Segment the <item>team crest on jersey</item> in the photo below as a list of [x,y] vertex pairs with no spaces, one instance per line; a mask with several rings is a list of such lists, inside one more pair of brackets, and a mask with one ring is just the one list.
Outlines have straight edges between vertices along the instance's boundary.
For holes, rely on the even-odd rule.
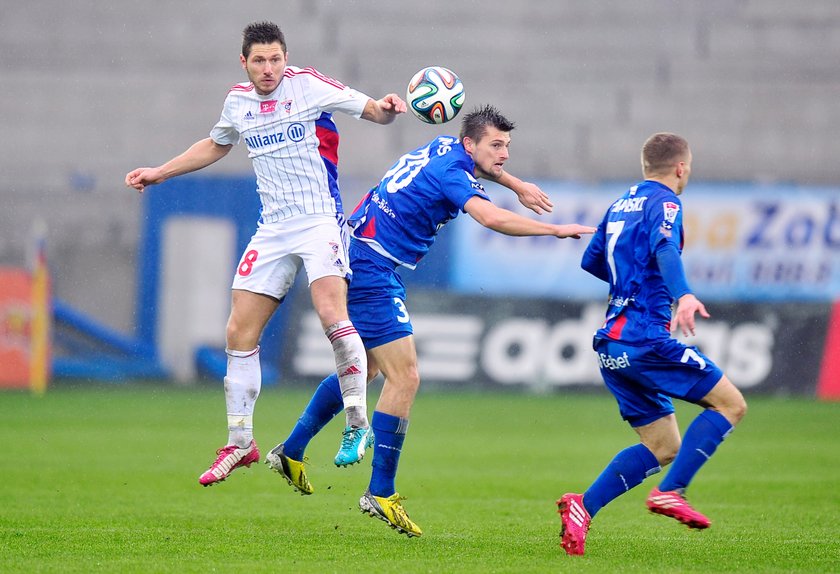
[[675,223],[680,207],[679,209],[678,203],[668,201],[663,203],[664,218],[662,224],[662,229],[670,231]]
[[279,104],[282,108],[287,114],[290,113],[292,105],[292,100],[290,99],[284,101]]
[[260,102],[260,114],[273,113],[275,112],[278,101],[276,100],[269,100]]

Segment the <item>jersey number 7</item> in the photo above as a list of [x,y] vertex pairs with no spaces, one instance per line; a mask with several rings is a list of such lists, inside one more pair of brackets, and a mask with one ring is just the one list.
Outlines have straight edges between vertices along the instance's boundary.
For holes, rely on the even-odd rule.
[[606,229],[606,233],[609,238],[607,245],[607,258],[611,274],[613,286],[617,283],[617,274],[614,256],[614,252],[616,244],[625,224],[625,221],[608,221]]

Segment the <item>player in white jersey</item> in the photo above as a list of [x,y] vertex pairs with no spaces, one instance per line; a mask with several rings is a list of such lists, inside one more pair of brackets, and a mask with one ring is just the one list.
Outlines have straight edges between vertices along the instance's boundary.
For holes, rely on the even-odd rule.
[[337,157],[338,135],[330,115],[336,111],[384,125],[406,110],[406,104],[394,93],[375,100],[311,69],[287,66],[286,40],[277,24],[259,21],[244,28],[241,61],[250,83],[233,86],[226,98],[221,118],[207,137],[160,166],[136,168],[125,176],[126,185],[142,192],[146,186],[203,168],[223,158],[237,142],[244,141],[255,170],[262,209],[258,228],[241,259],[232,286],[232,303],[226,331],[227,372],[225,383],[229,436],[226,446],[218,450],[216,460],[198,480],[204,487],[224,480],[236,468],[258,462],[260,455],[253,437],[253,409],[261,387],[259,340],[263,329],[288,292],[301,265],[305,268],[315,309],[334,350],[347,419],[343,444],[350,440],[364,441],[370,431],[366,408],[366,358],[363,344],[348,317],[346,298],[350,269],[342,230],[343,212],[337,185]]

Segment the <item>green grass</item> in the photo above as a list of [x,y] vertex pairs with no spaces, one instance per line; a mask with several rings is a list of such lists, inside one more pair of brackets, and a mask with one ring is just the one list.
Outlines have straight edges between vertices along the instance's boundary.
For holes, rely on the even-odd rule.
[[[748,417],[699,475],[691,490],[692,502],[714,521],[711,530],[696,532],[644,510],[644,499],[654,479],[613,502],[599,514],[589,536],[586,557],[567,557],[560,549],[554,500],[567,491],[584,489],[617,451],[635,441],[635,434],[619,419],[612,399],[605,395],[536,395],[426,392],[418,396],[397,483],[411,517],[425,530],[422,538],[408,539],[358,511],[357,502],[369,479],[369,459],[350,469],[335,469],[331,462],[339,443],[341,421],[335,421],[311,444],[309,474],[317,492],[302,498],[262,464],[236,471],[226,483],[202,489],[196,480],[227,436],[222,389],[136,386],[57,388],[40,398],[17,392],[0,393],[0,445],[0,572],[296,572],[788,572],[826,572],[840,569],[840,404],[751,397]],[[285,436],[310,395],[307,389],[264,389],[256,412],[257,439],[265,453]],[[690,404],[677,412],[684,426],[698,410]]]

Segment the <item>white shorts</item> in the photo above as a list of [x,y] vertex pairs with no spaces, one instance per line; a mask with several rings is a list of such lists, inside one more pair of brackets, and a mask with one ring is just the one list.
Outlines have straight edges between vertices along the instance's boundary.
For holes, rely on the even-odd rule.
[[337,276],[349,279],[350,271],[345,234],[334,217],[326,215],[301,215],[275,223],[261,223],[248,245],[240,261],[231,288],[263,294],[282,300],[290,289],[301,266],[305,268],[309,284],[318,279],[327,276]]

